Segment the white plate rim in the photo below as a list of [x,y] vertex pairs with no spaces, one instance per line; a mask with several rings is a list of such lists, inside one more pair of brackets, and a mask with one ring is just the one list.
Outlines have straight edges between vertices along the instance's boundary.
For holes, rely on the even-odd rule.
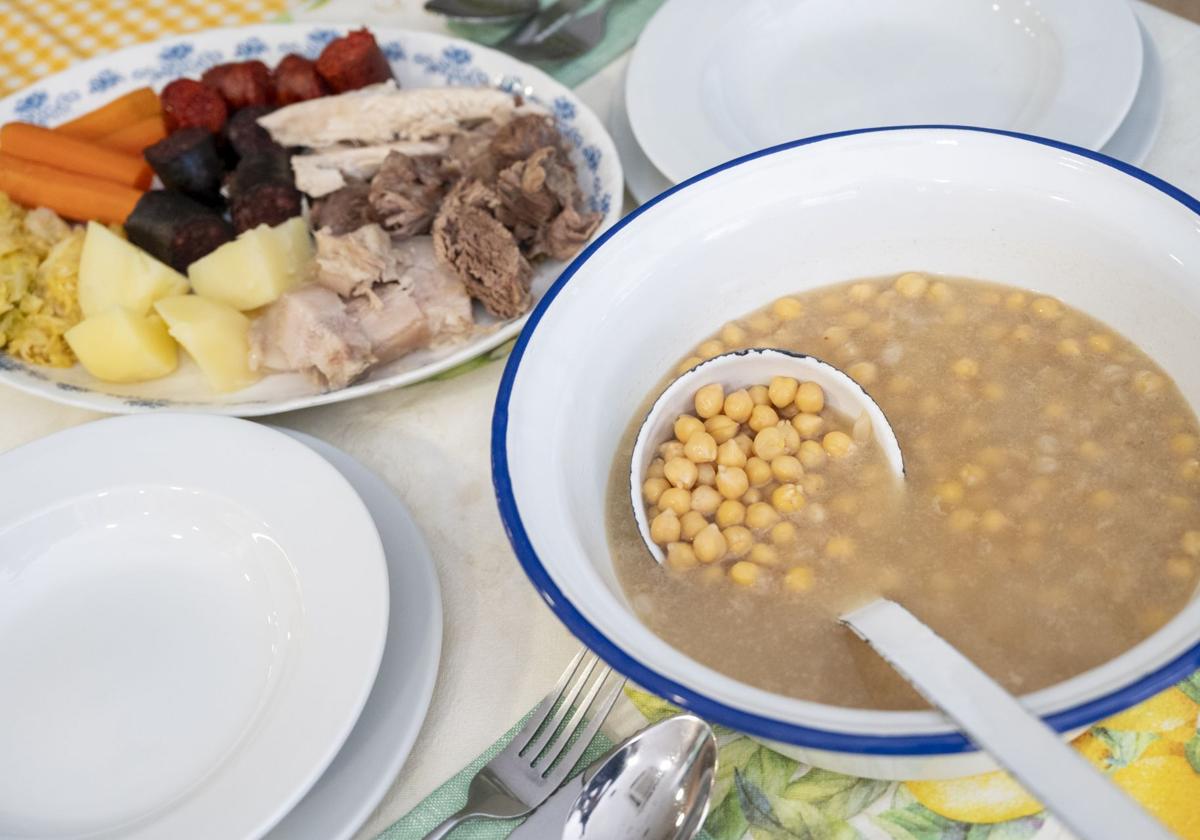
[[[74,64],[0,100],[0,121],[16,119],[53,125],[75,114],[82,105],[107,101],[116,93],[181,75],[195,76],[217,60],[254,57],[269,49],[314,50],[356,25],[317,23],[270,23],[245,26],[207,29],[130,46]],[[491,84],[544,101],[564,130],[581,174],[591,173],[590,189],[604,218],[592,241],[622,215],[623,176],[619,157],[603,123],[574,92],[542,71],[501,52],[473,42],[434,33],[384,26],[370,27],[382,45],[398,48],[402,57],[410,51],[434,84],[480,84],[482,71]],[[113,414],[126,414],[169,410],[242,417],[253,417],[349,400],[425,381],[469,363],[502,357],[527,320],[529,314],[504,324],[429,364],[353,384],[340,390],[266,399],[226,401],[219,395],[199,394],[199,401],[156,398],[152,387],[138,396],[108,392],[105,383],[91,379],[88,387],[53,380],[53,370],[19,362],[0,350],[0,383],[65,405]],[[568,263],[546,263],[534,274],[535,289],[547,287]],[[121,71],[135,59],[159,62],[152,71],[125,76]],[[233,45],[236,55],[213,54],[213,49]]]
[[[421,731],[430,706],[439,671],[443,640],[443,609],[439,579],[430,549],[407,507],[381,476],[336,446],[307,433],[280,426],[274,429],[308,446],[332,464],[354,487],[379,527],[388,566],[391,597],[388,636],[376,682],[358,720],[339,753],[305,798],[264,836],[264,840],[348,840],[359,830],[382,800],[406,762]],[[403,635],[396,608],[403,602],[429,611],[424,621],[417,622],[428,634],[414,645],[411,636]],[[349,772],[345,764],[360,766],[374,781],[355,788],[353,796],[343,796],[331,783],[333,775]],[[420,649],[418,672],[396,672],[399,663],[393,662],[397,645]],[[329,835],[312,833],[322,828],[312,824],[316,813],[328,816],[331,811],[341,811],[341,829]],[[412,687],[413,703],[405,707],[395,704],[395,695],[383,696],[383,692],[402,679]],[[365,739],[385,748],[382,755],[364,758],[358,742]],[[387,714],[386,726],[379,726],[375,718]]]
[[[1097,151],[1118,130],[1136,95],[1143,66],[1143,47],[1136,16],[1128,0],[1047,0],[1042,8],[1056,19],[1050,24],[1063,47],[1065,73],[1053,102],[1069,102],[1079,97],[1090,100],[1097,113],[1088,126],[1077,114],[1045,119],[1029,126],[984,126],[1047,137]],[[707,53],[706,45],[720,41],[723,22],[727,24],[734,8],[717,0],[667,0],[647,24],[632,52],[625,89],[627,111],[633,133],[646,157],[663,175],[677,183],[755,149],[717,149],[716,140],[704,154],[694,142],[683,142],[675,132],[684,124],[692,137],[709,135],[696,130],[703,119],[681,120],[678,113],[671,119],[662,118],[663,103],[680,99],[668,95],[662,83],[669,79],[700,79],[694,67],[676,66],[669,74],[662,71],[667,64],[679,64],[680,55],[697,62]],[[681,26],[704,41],[684,53],[674,48]],[[1100,55],[1090,66],[1072,66],[1071,56],[1082,57]],[[878,122],[867,125],[842,126],[840,130],[878,127]],[[1099,46],[1091,40],[1097,36],[1106,37],[1109,43]],[[713,28],[706,32],[701,27],[712,22]],[[749,6],[742,5],[735,8],[745,13]],[[954,123],[948,118],[939,123]]]
[[[36,468],[46,460],[74,464],[73,470],[56,475],[73,496],[84,486],[111,486],[113,480],[178,481],[188,458],[208,462],[223,446],[231,452],[230,461],[248,467],[240,479],[221,483],[219,492],[235,501],[245,491],[253,466],[279,469],[284,462],[301,480],[290,483],[297,491],[339,511],[337,540],[352,549],[353,562],[341,557],[336,567],[316,555],[339,544],[321,539],[313,528],[302,528],[302,539],[290,538],[288,559],[302,588],[305,620],[331,609],[341,613],[338,626],[304,626],[306,641],[324,638],[319,649],[308,643],[289,673],[273,690],[271,711],[252,725],[285,730],[276,734],[311,746],[283,761],[251,743],[249,768],[233,773],[237,801],[245,803],[256,778],[284,779],[275,800],[250,803],[248,811],[223,825],[210,820],[230,820],[232,796],[214,804],[209,788],[229,771],[233,756],[244,755],[242,742],[186,796],[120,830],[123,837],[135,840],[166,836],[187,840],[217,836],[258,838],[298,803],[332,762],[357,721],[374,684],[383,653],[389,614],[387,569],[380,539],[366,505],[339,471],[307,446],[269,428],[249,421],[192,414],[170,413],[106,418],[75,426],[0,453],[6,477],[24,468]],[[304,692],[328,683],[331,668],[338,670],[337,679],[354,682],[342,704],[323,712],[327,719],[303,719]],[[250,506],[259,511],[269,504],[273,527],[286,538],[288,511],[267,502],[261,493]],[[165,470],[151,459],[169,442],[186,454]],[[117,454],[136,453],[124,461],[128,472],[113,469]],[[87,477],[88,456],[100,459],[91,468],[103,467],[103,473]],[[346,562],[357,563],[357,583],[344,573]],[[351,592],[340,592],[330,583],[350,580]],[[340,608],[330,597],[352,596]],[[283,485],[264,477],[276,493]]]

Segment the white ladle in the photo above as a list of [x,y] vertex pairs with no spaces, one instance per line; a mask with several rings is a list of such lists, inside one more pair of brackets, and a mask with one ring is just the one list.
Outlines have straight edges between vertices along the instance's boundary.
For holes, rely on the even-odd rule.
[[[881,598],[840,618],[925,697],[948,717],[1084,840],[1171,840],[1172,835],[1086,761],[1056,733],[968,659],[899,604]],[[694,411],[694,396],[699,389],[718,382],[728,391],[768,382],[777,375],[820,384],[825,393],[826,405],[851,418],[868,417],[876,443],[897,476],[904,477],[904,463],[899,443],[886,416],[866,391],[841,370],[817,358],[774,349],[750,349],[720,355],[698,365],[674,380],[654,403],[637,435],[631,461],[630,494],[640,536],[659,564],[665,561],[663,550],[651,540],[642,495],[642,481],[660,443],[672,438],[676,417]]]

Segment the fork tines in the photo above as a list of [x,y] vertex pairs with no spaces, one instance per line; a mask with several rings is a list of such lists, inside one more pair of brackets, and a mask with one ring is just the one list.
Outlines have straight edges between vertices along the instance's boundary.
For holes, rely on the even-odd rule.
[[624,679],[609,680],[613,670],[588,650],[581,650],[573,659],[556,684],[534,711],[525,726],[508,748],[548,781],[565,778],[594,738],[619,696]]

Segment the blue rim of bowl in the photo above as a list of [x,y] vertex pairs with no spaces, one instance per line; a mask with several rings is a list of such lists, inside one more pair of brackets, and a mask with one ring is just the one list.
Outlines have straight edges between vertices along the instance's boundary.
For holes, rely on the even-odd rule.
[[[828,751],[878,755],[933,755],[971,752],[977,749],[958,731],[917,735],[870,735],[826,730],[790,723],[733,707],[661,675],[607,638],[565,598],[538,558],[524,527],[512,489],[506,448],[510,394],[529,339],[557,295],[597,250],[644,212],[666,198],[719,173],[766,156],[828,140],[863,134],[916,130],[961,131],[997,135],[1059,149],[1099,162],[1134,178],[1167,195],[1200,217],[1200,201],[1170,184],[1134,166],[1091,150],[1042,137],[1004,130],[958,125],[924,124],[857,129],[815,136],[777,145],[730,160],[701,173],[658,195],[618,221],[570,264],[536,305],[511,352],[502,376],[493,415],[491,448],[493,483],[502,522],[519,561],[531,582],[559,619],[580,640],[613,667],[640,686],[711,721],[766,739]],[[1200,641],[1159,668],[1140,674],[1128,684],[1103,695],[1044,717],[1044,722],[1061,733],[1090,724],[1128,708],[1186,678],[1200,666]]]

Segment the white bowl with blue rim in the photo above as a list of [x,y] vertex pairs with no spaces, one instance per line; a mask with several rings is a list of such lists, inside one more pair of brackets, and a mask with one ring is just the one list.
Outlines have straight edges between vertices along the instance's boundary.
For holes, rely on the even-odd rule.
[[[1156,178],[1103,155],[1041,138],[972,128],[929,126],[873,129],[822,136],[763,150],[693,177],[627,217],[576,259],[538,305],[507,363],[493,418],[493,477],[502,519],[525,571],[564,625],[636,683],[711,720],[774,743],[799,759],[834,770],[875,778],[946,778],[990,770],[994,765],[936,712],[851,709],[799,700],[755,688],[698,663],[660,639],[638,620],[618,582],[607,545],[605,521],[606,482],[618,444],[639,404],[696,341],[733,317],[785,294],[855,277],[883,275],[912,268],[1024,285],[1054,295],[1117,328],[1164,366],[1194,408],[1200,406],[1200,202]],[[1050,725],[1067,735],[1151,696],[1200,668],[1200,599],[1141,644],[1099,667],[1023,698]]]

